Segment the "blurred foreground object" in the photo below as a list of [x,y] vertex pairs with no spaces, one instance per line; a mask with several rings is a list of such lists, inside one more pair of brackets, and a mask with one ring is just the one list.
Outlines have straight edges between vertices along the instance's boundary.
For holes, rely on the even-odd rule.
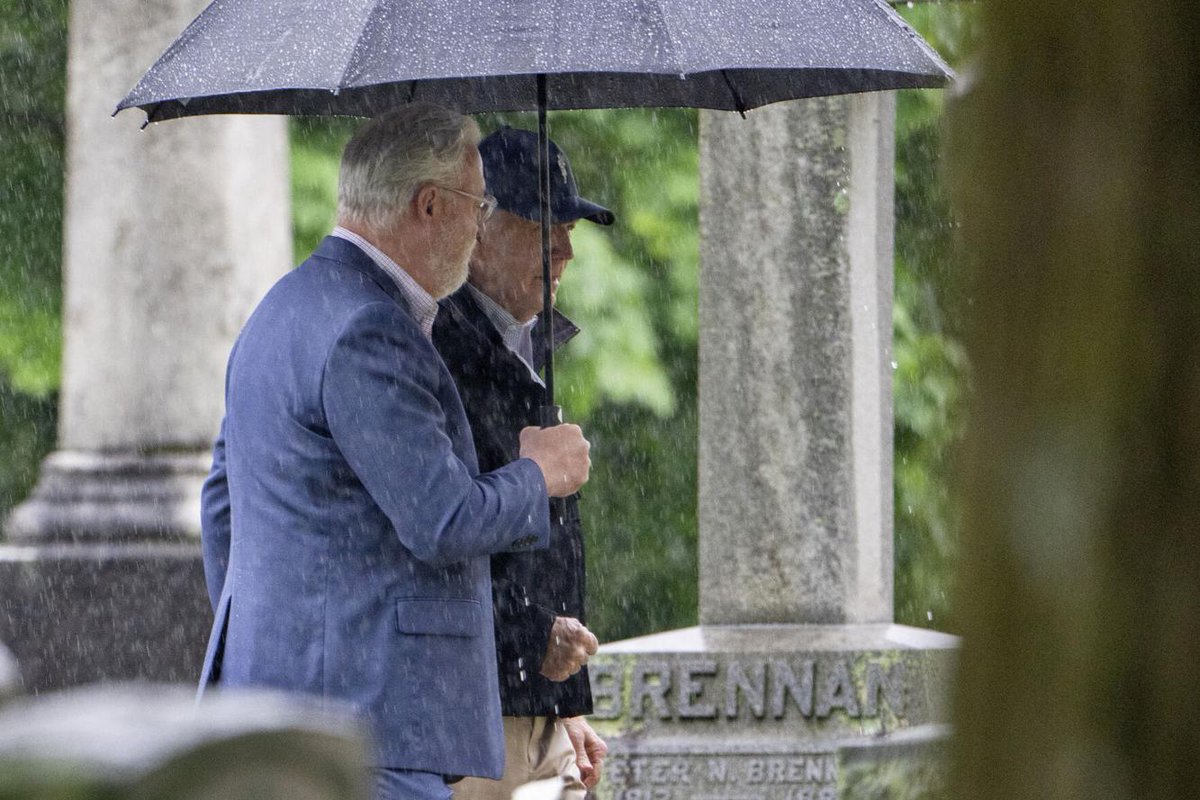
[[149,684],[125,684],[87,688],[14,703],[0,713],[0,799],[45,800],[52,798],[167,800],[367,800],[369,794],[365,744],[359,729],[348,718],[307,707],[295,699],[260,693],[211,694],[198,704],[191,689]]
[[517,788],[512,795],[512,800],[561,800],[564,781],[560,776],[550,779],[528,783]]
[[1200,48],[1200,19],[1191,0],[1167,0],[1149,9],[1114,0],[1087,3],[1047,0],[1033,4],[994,3],[983,6],[986,40],[968,93],[952,111],[954,180],[968,248],[974,259],[972,360],[976,378],[964,473],[970,482],[957,607],[964,637],[956,710],[957,744],[955,798],[1179,798],[1200,796],[1200,705],[1193,696],[1200,679]]

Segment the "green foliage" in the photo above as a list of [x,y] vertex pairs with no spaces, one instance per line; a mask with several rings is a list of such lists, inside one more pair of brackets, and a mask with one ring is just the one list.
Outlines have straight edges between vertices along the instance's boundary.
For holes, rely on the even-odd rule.
[[26,497],[36,481],[40,462],[55,444],[57,395],[37,396],[16,390],[0,376],[0,451],[5,454],[0,464],[0,517]]
[[0,518],[28,494],[36,479],[38,464],[54,445],[56,422],[55,392],[60,380],[61,255],[67,0],[16,0],[0,4],[0,157],[0,239],[7,243],[0,257],[0,450],[5,454],[0,466]]
[[292,212],[294,253],[297,259],[305,258],[334,226],[337,200],[337,182],[340,153],[360,121],[346,118],[293,118],[290,122]]
[[17,391],[44,398],[58,386],[60,370],[61,245],[67,0],[16,0],[0,5],[0,165],[0,237],[7,245],[0,257],[0,375]]
[[593,470],[581,504],[586,531],[589,625],[604,642],[697,624],[698,599],[696,495],[696,411],[694,399],[666,419],[646,409],[628,404],[606,404],[581,422],[593,444]]
[[[965,402],[969,370],[961,339],[961,321],[968,295],[958,276],[964,272],[963,261],[955,246],[955,228],[941,171],[943,91],[899,92],[897,115],[895,301],[893,316],[895,440],[894,500],[895,504],[896,616],[899,622],[942,629],[954,627],[948,601],[951,570],[956,550],[960,520],[952,456],[965,424]],[[923,5],[904,10],[904,16],[953,66],[960,67],[977,39],[977,7],[967,4]]]

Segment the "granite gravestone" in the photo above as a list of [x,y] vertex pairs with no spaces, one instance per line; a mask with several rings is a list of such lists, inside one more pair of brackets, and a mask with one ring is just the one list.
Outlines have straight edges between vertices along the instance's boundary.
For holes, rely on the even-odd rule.
[[891,336],[894,95],[872,94],[789,103],[756,110],[746,118],[712,112],[701,112],[700,461],[699,468],[700,626],[606,645],[590,665],[598,726],[612,747],[600,796],[617,800],[829,800],[886,791],[890,781],[930,780],[928,759],[944,734],[946,688],[957,640],[941,633],[893,625]]
[[194,680],[211,622],[198,548],[198,497],[221,412],[224,362],[241,322],[265,289],[291,265],[285,119],[226,117],[157,125],[141,132],[137,113],[110,117],[116,102],[162,49],[203,6],[203,0],[73,0],[70,11],[64,235],[64,362],[57,451],[46,459],[32,496],[16,508],[4,526],[8,543],[0,547],[0,638],[15,652],[30,691],[104,679]]
[[0,712],[0,800],[48,800],[69,797],[121,800],[365,800],[369,797],[366,746],[361,729],[346,715],[308,707],[292,697],[258,693],[211,693],[198,705],[192,691],[173,687],[128,684],[86,688],[17,702]]

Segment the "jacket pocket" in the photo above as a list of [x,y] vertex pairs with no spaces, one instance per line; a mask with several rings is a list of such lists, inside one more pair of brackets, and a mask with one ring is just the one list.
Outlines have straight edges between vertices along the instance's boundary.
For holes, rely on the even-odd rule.
[[396,601],[398,632],[405,634],[427,634],[448,636],[473,637],[483,633],[484,613],[479,601],[472,599],[404,598]]

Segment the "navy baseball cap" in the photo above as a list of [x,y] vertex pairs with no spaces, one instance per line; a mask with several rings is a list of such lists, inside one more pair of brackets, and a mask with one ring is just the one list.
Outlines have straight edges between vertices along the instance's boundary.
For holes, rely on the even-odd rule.
[[[505,126],[484,138],[479,145],[487,191],[498,199],[498,208],[526,219],[541,222],[538,198],[538,174],[537,135],[532,132]],[[556,224],[584,219],[603,225],[611,225],[615,218],[610,210],[581,197],[567,157],[554,142],[549,141],[551,203],[551,221]]]

